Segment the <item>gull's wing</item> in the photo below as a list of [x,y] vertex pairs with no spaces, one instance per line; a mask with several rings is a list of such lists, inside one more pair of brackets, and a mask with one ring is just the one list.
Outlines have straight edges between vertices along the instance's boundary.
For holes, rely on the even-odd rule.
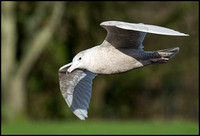
[[141,23],[138,24],[134,23],[129,23],[117,21],[106,21],[99,24],[107,30],[107,36],[105,40],[107,41],[117,48],[123,47],[138,48],[142,48],[142,43],[145,37],[145,34],[148,33],[158,34],[162,35],[181,36],[188,36],[188,34],[181,33],[177,31],[171,29],[153,25],[149,25]]
[[58,70],[60,88],[62,95],[64,98],[66,102],[72,111],[79,119],[84,120],[85,120],[85,117],[88,117],[87,113],[88,115],[87,109],[89,108],[89,104],[91,96],[92,90],[92,81],[95,77],[97,74],[92,73],[86,70],[78,69],[77,69],[70,73],[67,73],[67,69],[71,66],[71,63],[68,64],[63,66]]

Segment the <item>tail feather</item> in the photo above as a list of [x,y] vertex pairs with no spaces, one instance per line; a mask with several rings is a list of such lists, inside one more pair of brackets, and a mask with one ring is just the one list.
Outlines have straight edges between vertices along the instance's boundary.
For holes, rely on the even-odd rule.
[[176,55],[179,51],[179,47],[177,47],[175,48],[166,49],[155,51],[162,57],[167,58],[171,58]]

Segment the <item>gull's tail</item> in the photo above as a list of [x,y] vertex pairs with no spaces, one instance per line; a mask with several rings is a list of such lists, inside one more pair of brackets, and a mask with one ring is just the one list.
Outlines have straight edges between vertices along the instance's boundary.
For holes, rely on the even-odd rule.
[[157,52],[159,56],[165,58],[171,58],[176,55],[179,51],[179,47],[174,47],[176,48],[165,49],[156,51],[156,54]]

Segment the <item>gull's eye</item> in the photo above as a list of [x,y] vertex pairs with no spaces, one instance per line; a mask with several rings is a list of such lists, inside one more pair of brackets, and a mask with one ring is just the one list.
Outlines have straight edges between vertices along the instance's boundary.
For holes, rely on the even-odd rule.
[[81,60],[81,57],[79,57],[79,60]]

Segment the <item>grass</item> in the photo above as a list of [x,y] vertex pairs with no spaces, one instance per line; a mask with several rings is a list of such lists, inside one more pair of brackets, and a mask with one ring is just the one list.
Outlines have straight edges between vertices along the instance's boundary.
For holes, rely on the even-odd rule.
[[76,120],[74,121],[34,121],[36,122],[31,121],[10,123],[10,124],[6,123],[2,123],[1,130],[2,128],[2,134],[25,134],[23,135],[30,134],[91,134],[89,135],[96,134],[144,134],[158,135],[163,134],[197,134],[199,133],[198,124],[193,122],[185,121],[136,121],[132,120],[126,121],[120,120],[122,121],[112,120],[90,120],[82,121]]

